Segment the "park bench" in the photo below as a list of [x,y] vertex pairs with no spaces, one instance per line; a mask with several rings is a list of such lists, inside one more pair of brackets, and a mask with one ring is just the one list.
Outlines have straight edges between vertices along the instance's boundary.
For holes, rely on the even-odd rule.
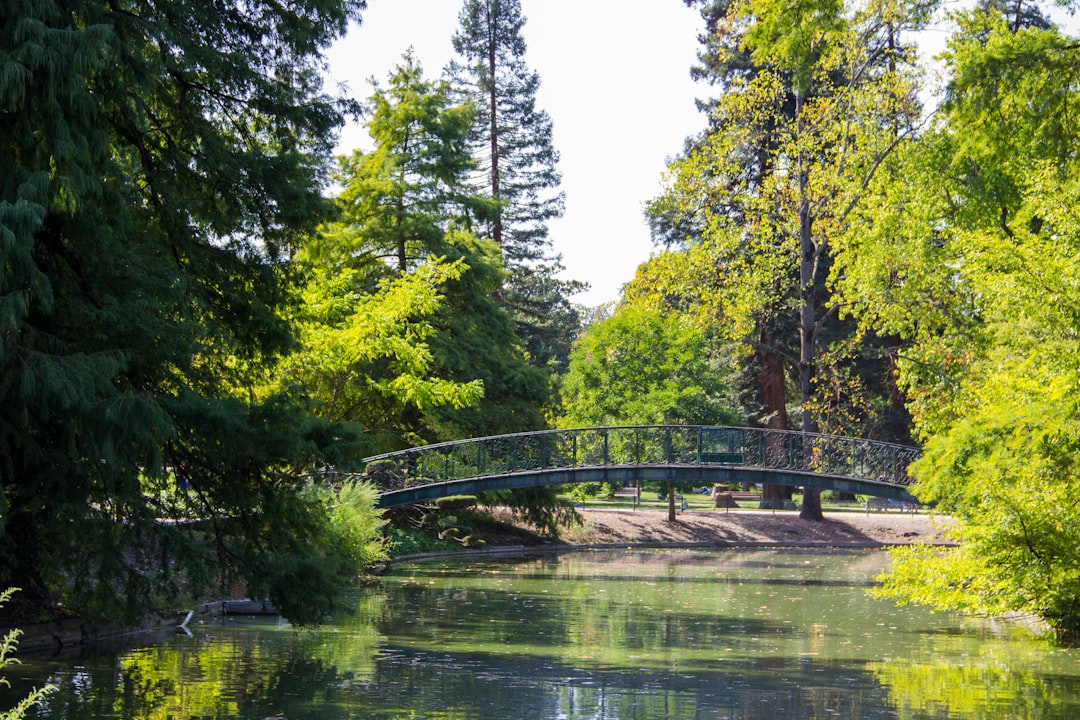
[[917,504],[887,498],[871,497],[866,500],[865,508],[867,515],[871,510],[887,512],[892,509],[897,509],[901,511],[917,512],[918,507]]
[[714,507],[719,508],[727,508],[738,507],[737,501],[761,501],[761,496],[760,492],[750,491],[743,491],[733,490],[722,485],[715,485],[712,490],[711,494],[714,500]]

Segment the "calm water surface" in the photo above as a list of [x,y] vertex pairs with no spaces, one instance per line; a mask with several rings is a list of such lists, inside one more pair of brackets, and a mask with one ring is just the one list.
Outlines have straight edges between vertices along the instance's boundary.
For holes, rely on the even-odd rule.
[[271,620],[233,619],[193,627],[194,637],[174,636],[148,647],[51,660],[29,657],[9,674],[14,691],[4,691],[1,702],[46,679],[61,687],[35,717],[75,720],[86,718],[276,718],[300,719],[375,718],[506,719],[521,718],[609,719],[642,718],[1080,718],[1080,650],[1056,648],[1019,630],[869,599],[864,592],[888,561],[883,552],[808,554],[792,552],[603,551],[518,560],[477,560],[398,566],[376,587],[356,592],[355,611],[316,630],[298,630]]

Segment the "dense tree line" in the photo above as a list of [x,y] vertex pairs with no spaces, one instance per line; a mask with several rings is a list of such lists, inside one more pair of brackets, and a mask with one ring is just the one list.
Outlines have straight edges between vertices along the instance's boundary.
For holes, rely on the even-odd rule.
[[[0,14],[0,587],[22,587],[9,610],[28,616],[74,608],[87,619],[134,618],[162,600],[242,587],[275,601],[293,620],[316,622],[365,563],[382,553],[370,487],[321,482],[375,452],[451,438],[538,429],[546,423],[751,423],[923,443],[914,492],[958,519],[959,548],[904,550],[882,590],[897,598],[980,612],[1038,614],[1064,633],[1080,632],[1080,517],[1072,507],[1077,488],[1077,216],[1076,43],[1034,3],[985,1],[951,16],[956,27],[942,60],[948,85],[935,113],[920,105],[923,81],[912,39],[940,10],[935,2],[888,0],[853,5],[823,0],[687,0],[706,20],[696,75],[710,85],[705,127],[672,163],[666,189],[646,209],[661,251],[643,265],[617,305],[601,312],[574,343],[583,313],[569,301],[579,284],[560,280],[546,225],[563,211],[551,120],[534,102],[539,79],[525,64],[521,4],[507,0],[466,0],[453,42],[459,58],[432,80],[408,53],[365,102],[330,97],[321,89],[321,53],[363,10],[363,0],[277,5],[226,3],[209,15],[186,0],[151,5],[60,0],[6,3]],[[373,147],[331,160],[331,142],[344,114],[362,109]],[[553,528],[561,507],[549,489],[489,499],[514,505],[537,525]],[[817,494],[804,494],[803,517],[821,518]]]
[[911,39],[941,9],[933,2],[861,4],[686,0],[700,9],[707,24],[696,74],[719,92],[701,103],[710,121],[672,166],[669,188],[647,208],[656,238],[669,249],[644,268],[651,281],[632,285],[623,303],[649,302],[735,344],[732,359],[745,411],[762,424],[796,421],[798,427],[922,442],[927,452],[915,468],[917,496],[957,518],[958,548],[903,550],[882,591],[903,600],[984,613],[1016,612],[1040,616],[1064,634],[1080,631],[1077,515],[1067,500],[1076,490],[1075,404],[1068,389],[1075,381],[1075,224],[1078,130],[1068,109],[1075,100],[1076,41],[1052,22],[1038,4],[985,2],[948,16],[956,26],[942,59],[946,80],[944,99],[935,112],[919,107],[924,86]]
[[[503,154],[504,192],[477,192],[476,103],[444,80],[430,80],[408,55],[367,102],[328,96],[322,89],[322,51],[361,16],[363,0],[289,5],[226,3],[210,11],[183,1],[152,4],[75,1],[7,4],[0,13],[0,267],[0,585],[23,588],[5,612],[26,617],[76,611],[87,620],[133,619],[164,601],[235,591],[269,598],[295,622],[317,622],[367,562],[382,555],[371,488],[326,482],[370,453],[424,442],[541,427],[558,355],[565,356],[576,317],[565,294],[578,286],[547,283],[521,292],[550,304],[542,313],[563,323],[553,337],[524,336],[506,279],[545,269],[544,221],[561,209],[548,119],[536,126],[544,171],[536,181],[519,181],[530,138],[519,137]],[[375,149],[331,161],[332,142],[345,115],[364,112]],[[555,497],[546,491],[503,499],[551,528]],[[526,87],[500,88],[499,102],[532,105],[536,78]],[[556,192],[548,208],[526,184]],[[503,243],[491,236],[492,222],[506,228]],[[510,44],[521,23],[507,17]],[[343,189],[335,199],[324,193],[331,182]]]
[[[348,446],[350,430],[317,420],[294,396],[261,392],[252,384],[295,343],[285,312],[293,300],[288,255],[315,231],[329,206],[321,194],[331,142],[346,106],[321,91],[321,51],[356,19],[364,3],[222,4],[211,14],[194,2],[143,3],[7,2],[0,11],[0,267],[0,485],[0,585],[22,587],[10,608],[76,610],[88,618],[135,617],[158,598],[241,581],[305,621],[321,613],[351,565],[334,545],[325,510],[295,472]],[[302,604],[294,588],[311,588]]]
[[[764,426],[904,439],[906,424],[888,421],[899,403],[883,401],[892,382],[888,343],[872,335],[855,338],[853,323],[842,321],[832,300],[833,241],[862,201],[862,190],[900,139],[913,132],[919,120],[914,47],[902,41],[902,33],[923,23],[921,10],[888,2],[848,8],[841,3],[699,2],[707,29],[695,74],[721,91],[700,106],[709,110],[709,128],[700,136],[689,140],[682,158],[672,165],[669,189],[649,205],[648,213],[656,239],[686,259],[667,267],[690,277],[675,281],[658,268],[655,293],[681,284],[689,295],[687,300],[706,326],[736,345],[743,403],[748,416]],[[802,517],[822,519],[817,490],[804,491]],[[790,497],[790,488],[765,487],[765,498],[774,504]]]

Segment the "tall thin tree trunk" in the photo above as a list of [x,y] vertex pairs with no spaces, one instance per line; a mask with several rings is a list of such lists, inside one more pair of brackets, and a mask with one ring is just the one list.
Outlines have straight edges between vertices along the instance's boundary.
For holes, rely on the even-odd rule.
[[[815,284],[818,254],[813,242],[812,227],[813,219],[810,208],[808,184],[808,169],[799,158],[799,207],[798,212],[800,251],[800,352],[799,369],[802,433],[816,433],[818,429],[816,419],[810,409],[810,402],[813,391],[813,379],[816,362],[816,301]],[[800,519],[823,521],[819,489],[804,486],[803,502],[800,512]],[[797,94],[796,104],[797,132],[801,132],[802,123],[801,108],[801,94]],[[804,457],[809,457],[809,437],[804,442]]]
[[[490,85],[488,90],[490,151],[491,164],[490,173],[490,181],[493,201],[500,201],[500,137],[497,112],[498,108],[498,98],[496,78],[497,64],[496,47],[497,43],[496,32],[497,20],[493,15],[491,2],[488,2],[488,68]],[[495,215],[495,219],[492,229],[492,237],[501,250],[503,246],[502,208],[498,208]]]

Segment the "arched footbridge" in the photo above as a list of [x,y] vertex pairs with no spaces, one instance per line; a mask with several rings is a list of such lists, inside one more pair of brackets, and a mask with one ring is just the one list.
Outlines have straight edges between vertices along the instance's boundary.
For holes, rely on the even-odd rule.
[[429,445],[366,458],[363,476],[380,488],[380,506],[385,508],[433,501],[441,497],[498,490],[587,482],[622,483],[656,481],[709,485],[717,483],[759,483],[845,491],[909,502],[916,501],[909,491],[908,465],[921,454],[917,448],[853,438],[757,428],[665,425],[649,426],[597,427],[543,431],[487,437]]

